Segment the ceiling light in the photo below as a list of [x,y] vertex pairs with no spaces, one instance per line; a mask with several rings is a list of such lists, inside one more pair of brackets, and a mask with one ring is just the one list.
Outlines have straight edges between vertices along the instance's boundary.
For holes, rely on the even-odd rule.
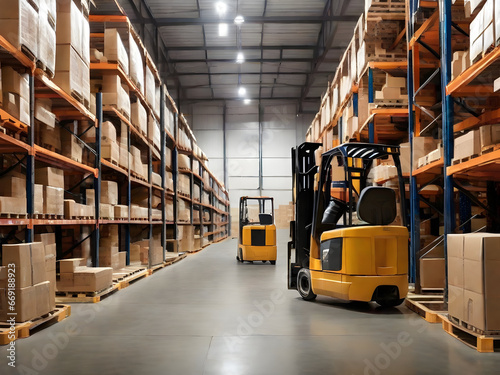
[[252,102],[251,101],[250,99],[244,99],[244,104],[248,105]]
[[244,96],[246,95],[246,89],[243,87],[239,87],[238,92],[239,96],[243,97]]
[[228,36],[228,25],[224,23],[220,23],[219,26],[219,37],[224,37]]
[[236,62],[240,64],[241,64],[245,61],[244,54],[242,52],[238,52]]
[[224,2],[220,1],[218,1],[215,5],[216,11],[220,17],[224,16],[227,10],[227,6]]
[[240,15],[239,15],[234,19],[234,23],[238,25],[240,25],[245,22],[244,17]]

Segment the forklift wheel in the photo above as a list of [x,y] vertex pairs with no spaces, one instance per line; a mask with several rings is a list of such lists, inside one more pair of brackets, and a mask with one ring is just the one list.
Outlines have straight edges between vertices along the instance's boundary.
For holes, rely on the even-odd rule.
[[270,261],[271,264],[274,265],[276,264],[276,261]]
[[402,299],[398,299],[382,300],[377,300],[376,302],[383,307],[393,307],[398,306],[403,303],[405,299],[403,297]]
[[311,283],[311,277],[309,269],[301,268],[298,273],[297,278],[297,289],[302,298],[307,301],[311,301],[316,298],[316,294],[313,293]]

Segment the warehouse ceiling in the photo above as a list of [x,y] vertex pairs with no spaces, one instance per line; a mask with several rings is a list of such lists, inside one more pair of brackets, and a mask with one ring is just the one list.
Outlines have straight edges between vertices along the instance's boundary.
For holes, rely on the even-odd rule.
[[[364,0],[152,0],[118,0],[121,6],[145,41],[146,46],[158,49],[154,53],[162,75],[167,78],[170,92],[173,88],[178,92],[172,93],[178,101],[243,100],[276,99],[292,101],[298,104],[301,112],[314,112],[318,111],[321,94],[325,92],[328,80],[332,79],[340,58],[351,39],[357,19],[364,10]],[[238,16],[243,17],[243,22],[238,23]],[[98,9],[102,1],[96,1]],[[102,2],[104,7],[108,0]]]

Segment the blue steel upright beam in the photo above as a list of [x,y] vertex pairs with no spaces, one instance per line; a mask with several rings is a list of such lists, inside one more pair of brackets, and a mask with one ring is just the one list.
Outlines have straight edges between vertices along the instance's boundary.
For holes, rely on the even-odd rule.
[[[370,67],[368,70],[368,102],[373,104],[374,100],[374,84],[373,71]],[[369,139],[369,143],[374,143],[375,141],[374,121],[373,119],[369,122],[368,127]]]
[[[447,260],[447,235],[454,232],[455,224],[454,201],[454,188],[452,176],[447,176],[447,169],[451,164],[454,150],[453,125],[453,100],[451,96],[446,94],[446,87],[451,79],[452,46],[451,41],[451,16],[452,0],[439,0],[440,24],[441,58],[441,72],[442,108],[442,126],[444,157],[444,231],[445,237],[444,256]],[[446,302],[448,297],[447,282],[448,278],[447,267],[445,267],[445,284],[444,297]]]
[[413,57],[412,50],[408,49],[408,56],[407,82],[408,90],[408,106],[409,114],[408,119],[410,148],[411,152],[410,165],[410,244],[409,271],[409,282],[415,283],[416,293],[420,292],[416,277],[418,260],[417,258],[420,247],[420,234],[419,230],[420,226],[420,207],[417,181],[412,172],[414,168],[413,161],[413,141],[415,129],[415,120],[413,108],[414,96]]

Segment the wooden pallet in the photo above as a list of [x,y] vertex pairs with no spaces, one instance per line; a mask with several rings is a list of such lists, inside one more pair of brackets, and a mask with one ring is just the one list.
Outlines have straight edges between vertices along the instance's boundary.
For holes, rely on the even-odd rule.
[[43,148],[49,151],[54,152],[60,155],[62,154],[62,150],[60,149],[55,148],[53,145],[49,145],[49,144],[44,143],[40,145]]
[[[56,305],[56,309],[51,312],[50,313],[36,319],[27,322],[15,324],[11,329],[10,323],[0,322],[0,345],[6,345],[15,340],[28,337],[32,334],[40,330],[48,327],[63,320],[71,315],[71,306],[67,305]],[[13,341],[11,339],[13,335]]]
[[37,219],[56,220],[62,220],[64,219],[64,215],[46,214],[33,214],[33,219]]
[[118,164],[118,160],[111,158],[102,158],[105,160],[118,167],[120,167],[119,162]]
[[99,292],[64,292],[56,291],[56,302],[61,303],[98,303],[103,299],[108,297],[120,289],[116,285],[112,285],[112,286]]
[[118,290],[124,289],[134,282],[145,277],[150,276],[146,267],[142,267],[129,266],[115,272],[113,272],[113,282],[118,286]]
[[161,264],[155,265],[151,267],[148,271],[150,276],[151,275],[155,272],[166,267],[178,262],[187,257],[187,253],[182,253],[177,256],[168,258],[167,256],[166,260]]
[[0,212],[0,218],[17,219],[27,219],[28,217],[28,215],[27,214],[11,213],[2,212],[1,214]]
[[54,77],[55,73],[46,66],[41,60],[37,60],[36,63],[36,67],[44,71],[47,76],[52,79]]
[[461,163],[466,162],[480,155],[475,154],[464,158],[458,159],[453,159],[452,161],[452,165],[456,165]]
[[486,335],[478,333],[464,327],[463,326],[452,321],[453,318],[446,314],[441,314],[442,324],[443,330],[468,346],[475,349],[481,353],[491,353],[496,351],[500,351],[500,335]]
[[443,299],[442,295],[431,296],[427,295],[417,295],[409,294],[405,301],[405,305],[411,310],[419,315],[425,320],[430,323],[439,323],[443,320],[440,318],[440,314],[447,312],[447,307]]
[[481,148],[481,155],[495,151],[498,151],[496,150],[500,149],[500,144],[494,144],[496,145],[491,145],[485,146]]

